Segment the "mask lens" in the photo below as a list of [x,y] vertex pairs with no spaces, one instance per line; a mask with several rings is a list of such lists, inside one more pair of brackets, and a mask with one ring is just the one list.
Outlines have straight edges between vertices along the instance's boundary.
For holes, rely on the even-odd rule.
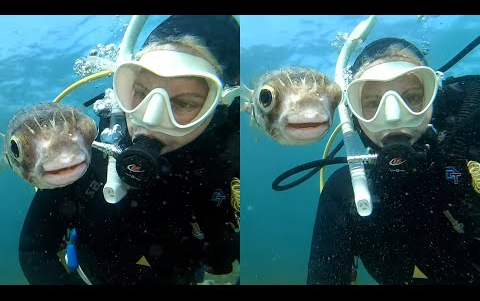
[[164,50],[155,50],[143,53],[138,61],[127,62],[118,66],[114,75],[113,88],[121,109],[126,113],[130,121],[137,126],[142,126],[149,130],[163,133],[173,136],[183,136],[195,130],[213,111],[222,98],[223,84],[216,74],[217,72],[211,64],[202,58],[181,52]]
[[433,100],[435,95],[437,82],[435,73],[429,69],[421,69],[408,72],[389,81],[371,80],[365,80],[351,83],[347,91],[351,107],[359,116],[367,121],[371,121],[377,113],[381,103],[388,97],[393,96],[399,104],[403,103],[411,112],[419,114],[428,107]]
[[[147,111],[151,109],[158,110],[166,109],[171,119],[180,126],[186,126],[199,119],[215,104],[215,100],[218,88],[214,83],[209,83],[208,79],[196,76],[161,77],[150,71],[144,68],[140,68],[135,76],[133,70],[125,70],[123,73],[125,78],[131,77],[130,84],[126,79],[122,79],[122,74],[117,75],[119,83],[124,82],[129,85],[130,89],[119,88],[117,92],[125,91],[122,93],[117,93],[120,102],[126,111]],[[156,97],[156,89],[161,89],[166,92],[160,98]]]

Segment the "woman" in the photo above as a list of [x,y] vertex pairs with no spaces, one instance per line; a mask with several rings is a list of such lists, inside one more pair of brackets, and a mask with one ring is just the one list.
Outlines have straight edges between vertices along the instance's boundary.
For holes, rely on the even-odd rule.
[[[239,214],[231,204],[232,181],[239,178],[239,100],[226,93],[228,87],[238,86],[239,70],[239,25],[232,16],[172,16],[163,22],[151,33],[134,61],[121,64],[115,72],[113,87],[119,106],[123,110],[128,130],[120,144],[123,150],[117,160],[118,175],[129,187],[128,193],[118,203],[110,204],[105,202],[102,189],[106,181],[107,160],[101,152],[93,150],[92,163],[84,176],[73,184],[63,188],[37,191],[24,222],[19,245],[20,264],[30,284],[75,284],[79,283],[108,284],[194,284],[202,281],[202,275],[205,271],[212,274],[227,274],[232,272],[232,263],[239,258]],[[99,126],[109,124],[109,120],[102,119]],[[65,257],[73,248],[74,256]],[[72,264],[76,256],[79,265]]]
[[442,74],[429,68],[423,54],[413,44],[401,39],[387,38],[374,41],[363,50],[352,67],[354,78],[347,88],[348,105],[352,112],[355,125],[365,146],[379,155],[374,165],[366,165],[367,178],[374,208],[371,216],[361,217],[356,213],[353,192],[350,185],[351,181],[348,167],[339,168],[328,180],[320,198],[313,235],[307,283],[312,284],[350,284],[356,280],[356,258],[360,258],[370,275],[380,284],[463,283],[480,283],[480,200],[466,162],[480,162],[480,132],[475,118],[480,111],[479,78],[475,77],[444,81],[442,90],[437,89],[442,85]]

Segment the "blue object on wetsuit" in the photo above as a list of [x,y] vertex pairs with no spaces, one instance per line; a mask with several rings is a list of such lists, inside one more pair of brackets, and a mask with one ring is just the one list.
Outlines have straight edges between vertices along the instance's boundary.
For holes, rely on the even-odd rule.
[[75,229],[72,229],[70,233],[70,239],[66,249],[67,265],[70,271],[75,271],[78,265],[78,263],[77,256],[75,248],[75,244],[77,237],[77,235]]

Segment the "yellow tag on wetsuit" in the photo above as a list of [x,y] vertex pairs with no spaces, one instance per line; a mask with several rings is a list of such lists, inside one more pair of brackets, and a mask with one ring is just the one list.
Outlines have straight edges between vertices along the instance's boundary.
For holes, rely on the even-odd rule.
[[428,278],[415,264],[414,271],[412,278],[419,278],[428,279]]
[[146,266],[151,267],[151,266],[145,257],[146,256],[142,256],[136,263],[138,265]]

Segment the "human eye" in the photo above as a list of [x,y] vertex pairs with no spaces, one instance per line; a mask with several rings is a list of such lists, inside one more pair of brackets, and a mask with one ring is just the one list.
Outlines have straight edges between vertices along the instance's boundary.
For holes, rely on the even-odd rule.
[[364,97],[362,100],[362,106],[365,108],[374,109],[378,108],[381,98],[376,96],[367,96],[369,97]]
[[413,90],[409,90],[403,93],[402,96],[402,97],[406,103],[410,106],[416,106],[421,105],[423,104],[424,96],[423,89],[417,89]]
[[146,93],[145,89],[139,87],[135,87],[134,92],[134,96],[133,94],[134,99],[138,100],[142,100],[146,97],[147,93]]

